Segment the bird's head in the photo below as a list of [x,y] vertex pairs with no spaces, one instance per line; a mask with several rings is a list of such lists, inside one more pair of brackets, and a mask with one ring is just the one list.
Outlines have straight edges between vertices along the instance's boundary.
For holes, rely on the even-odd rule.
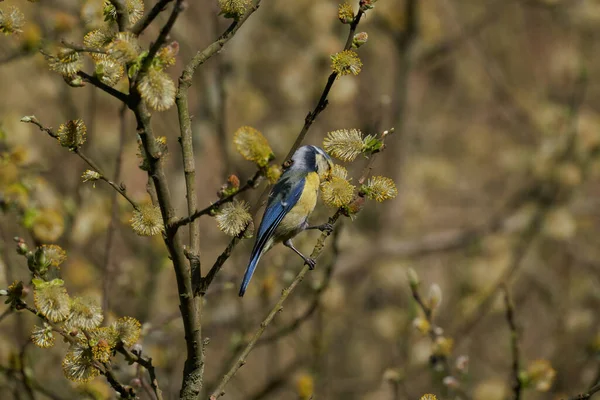
[[330,173],[333,166],[333,163],[330,157],[324,150],[319,147],[311,145],[306,145],[297,149],[291,159],[290,169],[309,172],[316,172],[321,180],[325,180],[329,178]]

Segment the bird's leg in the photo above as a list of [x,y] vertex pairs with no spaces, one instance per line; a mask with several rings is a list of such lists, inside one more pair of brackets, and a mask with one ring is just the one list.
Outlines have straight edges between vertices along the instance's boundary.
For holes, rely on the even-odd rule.
[[283,242],[283,244],[291,249],[301,257],[308,266],[309,266],[310,270],[313,270],[316,264],[316,260],[305,256],[298,250],[295,248],[290,239],[287,240]]
[[320,225],[310,226],[309,226],[304,229],[317,229],[321,231],[321,232],[326,231],[329,233],[333,232],[334,227],[333,226],[333,225],[329,223],[325,223]]

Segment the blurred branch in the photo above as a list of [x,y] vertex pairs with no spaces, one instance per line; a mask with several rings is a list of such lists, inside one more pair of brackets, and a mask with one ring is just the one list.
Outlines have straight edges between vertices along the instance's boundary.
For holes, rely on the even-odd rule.
[[159,387],[158,381],[155,372],[155,368],[152,363],[152,358],[145,358],[130,351],[123,346],[121,346],[116,349],[120,353],[131,363],[136,363],[145,368],[148,372],[150,379],[150,384],[155,395],[158,400],[163,400],[162,392]]
[[259,180],[263,175],[263,171],[258,170],[238,191],[234,193],[224,197],[218,200],[214,203],[207,207],[201,210],[197,210],[191,214],[187,217],[181,218],[173,222],[173,229],[177,229],[182,226],[186,225],[194,221],[198,218],[204,215],[210,214],[218,209],[222,205],[231,201],[237,196],[242,193],[250,189],[254,188],[257,184]]
[[416,57],[413,64],[416,69],[426,68],[434,63],[439,59],[458,49],[463,45],[471,38],[481,32],[498,18],[500,10],[506,7],[506,0],[496,0],[487,5],[484,13],[474,21],[468,23],[456,34],[437,43],[426,49]]
[[[114,192],[111,201],[111,216],[108,228],[104,257],[103,272],[102,305],[103,310],[108,314],[110,311],[110,289],[111,283],[116,274],[112,267],[113,240],[119,217],[117,198],[117,192]],[[119,113],[120,124],[119,137],[119,146],[116,157],[115,174],[115,180],[119,181],[121,177],[121,173],[126,134],[126,113],[127,109],[124,103]]]
[[[138,204],[132,199],[128,195],[125,188],[121,185],[118,185],[112,181],[108,179],[96,163],[78,149],[73,149],[73,153],[75,153],[94,170],[100,174],[100,179],[106,182],[112,187],[136,209],[139,208]],[[31,123],[37,126],[40,130],[45,132],[53,138],[57,138],[59,136],[49,127],[45,127],[39,122],[35,116],[27,116],[22,119],[21,122]]]
[[131,28],[131,32],[137,36],[141,34],[153,21],[161,12],[165,10],[166,6],[173,0],[159,0],[148,13],[141,19]]
[[26,394],[29,399],[35,400],[35,395],[32,387],[30,374],[25,371],[31,368],[27,364],[26,352],[27,346],[31,341],[27,340],[22,344],[18,355],[19,361],[18,360],[19,370],[19,374],[21,375],[22,379],[23,386]]
[[334,229],[332,241],[332,259],[325,269],[324,279],[313,292],[311,304],[309,306],[302,314],[286,325],[277,329],[278,330],[265,337],[261,338],[257,344],[258,346],[271,343],[280,339],[295,331],[306,321],[311,317],[318,308],[321,300],[321,296],[328,288],[330,284],[339,254],[339,235],[340,229]]
[[0,365],[0,373],[4,374],[10,380],[15,380],[19,381],[23,383],[27,379],[32,390],[39,393],[48,398],[52,400],[67,400],[67,397],[63,397],[54,393],[45,387],[48,385],[44,385],[29,377],[25,377],[20,374],[18,370],[6,366]]
[[[453,335],[456,339],[457,343],[466,338],[468,334],[487,313],[492,306],[495,296],[502,286],[507,284],[519,269],[526,254],[540,230],[545,217],[548,211],[559,199],[566,201],[571,192],[563,194],[560,187],[556,183],[541,181],[534,181],[528,189],[523,190],[513,197],[513,204],[529,199],[537,202],[537,208],[527,227],[521,233],[513,250],[511,263],[471,315],[467,317],[459,327],[455,329]],[[570,124],[565,135],[566,145],[555,161],[563,162],[571,158],[576,157],[577,123],[580,108],[584,100],[587,83],[586,75],[582,72],[574,88],[570,101],[568,113],[570,120]]]
[[261,0],[257,0],[255,4],[251,7],[248,10],[244,16],[236,20],[234,20],[221,36],[214,42],[202,50],[197,52],[190,62],[185,67],[179,80],[179,88],[178,92],[187,92],[192,83],[192,79],[196,69],[210,58],[219,52],[230,39],[236,34],[239,29],[255,11],[259,8]]
[[[210,400],[216,400],[224,394],[224,388],[242,366],[246,363],[246,359],[266,329],[273,320],[276,315],[283,309],[283,304],[289,296],[303,279],[310,269],[309,265],[304,265],[302,269],[288,287],[282,291],[282,295],[263,321],[241,353],[235,360],[228,371],[210,397]],[[322,253],[326,239],[331,234],[327,231],[323,231],[309,258],[315,259]],[[338,210],[328,221],[331,225],[335,225],[342,213]]]
[[0,66],[4,64],[7,64],[13,61],[19,60],[19,59],[34,55],[37,53],[37,49],[30,50],[28,49],[17,49],[17,50],[11,53],[0,56]]
[[0,315],[0,322],[1,322],[9,315],[13,312],[13,309],[10,307],[9,307],[1,314]]
[[506,310],[506,318],[510,331],[510,336],[512,359],[512,367],[511,371],[512,375],[513,400],[520,400],[523,387],[519,374],[520,374],[520,359],[519,336],[515,320],[514,311],[514,306],[510,297],[508,288],[505,284],[502,289],[504,292],[504,298]]
[[488,312],[493,304],[496,295],[503,286],[508,284],[510,280],[520,268],[523,260],[539,231],[547,211],[547,206],[539,206],[528,225],[521,233],[512,252],[510,265],[507,268],[484,297],[475,310],[471,314],[467,315],[460,325],[451,330],[450,336],[454,337],[456,342],[456,346],[467,337],[472,330]]
[[569,400],[583,400],[590,399],[595,393],[600,392],[600,383],[599,383],[592,387],[585,393],[580,394],[570,397]]
[[121,102],[129,104],[130,100],[130,96],[122,92],[107,85],[97,78],[97,77],[89,75],[82,71],[78,71],[77,74],[80,77],[85,81],[97,87],[105,92],[121,101]]
[[295,359],[294,361],[282,368],[278,369],[278,373],[263,385],[264,386],[246,398],[249,400],[259,400],[264,399],[279,388],[286,384],[289,379],[290,375],[294,373],[299,367],[301,363],[299,359]]
[[[319,114],[327,107],[328,103],[327,97],[338,76],[338,73],[334,71],[330,75],[323,91],[315,108],[306,115],[304,124],[294,143],[285,158],[285,160],[289,159],[298,148],[299,148],[312,124]],[[348,50],[351,48],[354,35],[357,27],[364,13],[359,7],[359,10],[355,16],[350,26],[349,32],[343,50]]]

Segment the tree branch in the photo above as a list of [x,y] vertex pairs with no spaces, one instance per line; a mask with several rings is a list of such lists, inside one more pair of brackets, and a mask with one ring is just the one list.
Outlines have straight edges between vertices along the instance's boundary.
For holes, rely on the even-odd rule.
[[[78,149],[72,150],[76,154],[94,170],[100,174],[100,179],[107,183],[132,205],[134,209],[139,209],[138,204],[131,198],[127,195],[126,190],[122,185],[118,185],[112,181],[108,179],[96,163]],[[37,119],[35,116],[29,116],[22,118],[20,122],[31,123],[37,126],[40,130],[45,132],[53,138],[58,138],[57,134],[54,132],[52,128],[43,126]]]
[[135,77],[136,82],[139,82],[140,78],[143,77],[148,70],[154,58],[158,51],[165,42],[173,26],[179,15],[183,10],[183,0],[177,0],[169,17],[169,18],[161,30],[158,37],[151,46],[149,50],[148,54],[144,59],[141,66],[136,78]]
[[231,201],[237,196],[242,193],[250,189],[254,188],[257,184],[259,179],[263,176],[263,172],[259,169],[238,191],[230,195],[226,196],[207,207],[201,210],[197,210],[191,214],[187,217],[182,218],[173,222],[173,228],[177,229],[182,226],[189,224],[194,221],[198,218],[204,215],[210,214],[215,211],[219,209],[222,205]]
[[130,103],[130,96],[126,94],[105,84],[100,80],[96,77],[89,75],[82,71],[78,71],[77,74],[80,77],[85,81],[95,86],[124,103]]
[[321,300],[321,296],[328,288],[335,269],[336,263],[339,253],[339,234],[340,230],[336,229],[333,233],[332,244],[333,258],[326,268],[323,282],[314,290],[312,301],[308,308],[298,317],[291,322],[284,326],[279,328],[274,332],[267,336],[261,338],[257,344],[258,346],[270,343],[278,340],[290,334],[300,327],[303,323],[309,319],[319,307]]
[[[278,313],[283,309],[283,305],[286,300],[304,278],[310,269],[308,265],[304,265],[290,285],[282,291],[282,295],[255,332],[251,339],[234,362],[210,397],[210,400],[216,400],[224,394],[224,388],[237,372],[246,362],[247,357],[253,349],[266,329]],[[318,240],[310,256],[311,258],[316,259],[322,253],[326,239],[331,234],[327,231],[324,231]],[[331,225],[335,225],[342,213],[338,210],[328,221]]]
[[153,21],[166,7],[172,0],[159,0],[153,7],[148,14],[147,14],[140,20],[131,28],[131,32],[137,36],[139,36]]
[[[318,102],[314,109],[310,112],[309,112],[305,118],[305,122],[301,130],[286,157],[285,160],[289,159],[298,148],[299,148],[312,124],[319,114],[327,107],[328,103],[327,97],[335,81],[338,76],[337,72],[332,72],[328,78],[327,82]],[[345,45],[343,50],[348,50],[351,48],[354,35],[357,27],[364,13],[360,8],[350,26],[350,28]]]
[[504,294],[504,298],[506,310],[506,318],[510,331],[510,335],[512,358],[512,366],[511,370],[512,374],[512,378],[513,400],[521,400],[522,384],[519,374],[520,372],[520,360],[519,337],[514,315],[514,307],[510,298],[508,289],[505,284],[503,288]]
[[115,7],[117,15],[117,22],[120,32],[126,31],[129,25],[129,13],[126,4],[125,0],[109,0],[111,4]]
[[165,226],[165,233],[164,240],[174,267],[179,295],[180,307],[184,328],[187,350],[187,358],[185,363],[182,381],[182,388],[180,394],[180,399],[195,399],[200,392],[202,382],[201,378],[202,364],[202,346],[200,334],[200,321],[194,300],[189,263],[184,254],[180,239],[172,225],[176,218],[168,183],[162,163],[160,150],[157,145],[151,124],[151,116],[143,102],[138,102],[133,111],[136,117],[138,133],[141,139],[149,165],[148,176],[152,179]]
[[239,29],[247,20],[259,7],[261,0],[257,0],[254,6],[250,7],[244,16],[239,19],[234,21],[218,39],[201,51],[198,51],[191,61],[185,67],[179,80],[179,90],[187,90],[191,85],[193,76],[197,68],[220,51],[229,40],[236,34]]
[[157,400],[163,400],[162,391],[160,390],[158,381],[156,375],[154,366],[151,358],[145,358],[130,351],[123,346],[121,346],[116,349],[120,353],[130,362],[139,364],[147,370],[150,378],[150,384],[154,393],[156,396]]
[[592,387],[585,393],[580,394],[570,397],[569,400],[583,400],[590,399],[595,393],[600,392],[600,383],[599,383]]

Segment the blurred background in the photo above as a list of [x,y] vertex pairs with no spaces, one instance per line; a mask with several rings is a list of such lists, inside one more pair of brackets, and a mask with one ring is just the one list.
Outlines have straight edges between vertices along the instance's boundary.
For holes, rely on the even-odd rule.
[[[374,173],[395,179],[399,197],[381,204],[369,203],[354,221],[344,218],[316,267],[293,294],[243,368],[227,386],[226,399],[417,399],[426,392],[442,398],[502,399],[511,397],[511,338],[502,291],[507,286],[513,301],[523,371],[535,361],[550,385],[533,383],[525,390],[526,399],[558,399],[581,393],[600,379],[600,215],[598,211],[600,128],[599,46],[600,0],[379,0],[358,25],[370,38],[358,51],[364,65],[360,75],[339,77],[330,94],[328,107],[316,120],[304,143],[320,145],[328,131],[354,127],[369,135],[396,128],[374,166]],[[120,180],[134,199],[147,202],[147,174],[139,169],[134,116],[128,112],[121,136],[118,101],[91,86],[71,88],[47,64],[37,48],[65,40],[76,43],[102,19],[102,0],[37,2],[7,0],[0,3],[2,11],[16,5],[26,15],[22,34],[0,37],[0,149],[9,160],[0,166],[0,194],[50,214],[35,234],[41,242],[61,244],[69,256],[60,271],[70,293],[101,297],[104,285],[109,285],[108,316],[136,316],[143,324],[141,344],[154,361],[166,399],[177,398],[186,353],[174,274],[161,237],[141,238],[130,229],[131,206],[118,197],[110,230],[114,191],[104,182],[81,184],[85,163],[31,125],[18,122],[24,115],[36,115],[43,125],[56,127],[70,119],[83,118],[89,130],[83,150],[114,177],[120,157]],[[314,108],[330,73],[330,56],[343,48],[349,27],[338,22],[336,0],[265,1],[222,51],[197,70],[190,93],[199,206],[208,206],[231,173],[246,181],[256,169],[235,151],[231,135],[244,124],[263,132],[281,163],[298,134],[308,111]],[[206,295],[203,334],[211,339],[206,354],[206,388],[214,388],[237,352],[300,269],[300,260],[281,245],[264,257],[245,298],[236,293],[251,250],[251,239],[238,245]],[[18,398],[20,384],[8,367],[21,352],[29,362],[32,376],[57,399],[114,398],[103,377],[79,386],[63,378],[60,363],[67,346],[61,342],[48,351],[28,344],[33,315],[9,315],[0,321],[0,397]],[[190,1],[170,34],[181,49],[169,73],[175,81],[186,63],[225,30],[230,22],[219,15],[216,0]],[[186,203],[176,107],[153,116],[154,133],[166,137],[170,150],[166,168],[179,215],[185,215]],[[33,240],[17,212],[0,214],[0,287],[5,288],[15,279],[28,279],[27,263],[14,252],[14,235]],[[422,313],[413,301],[407,275],[408,267],[417,271],[422,297],[435,282],[442,290],[442,301],[433,314],[438,334],[454,342],[440,351],[413,323]],[[209,216],[200,219],[202,271],[206,272],[230,240]],[[164,13],[140,38],[146,46],[154,39],[169,13]],[[136,367],[120,362],[116,374],[127,384],[137,376]],[[302,251],[311,251],[319,233],[304,233],[295,242]],[[321,223],[335,211],[320,204],[311,221]],[[347,166],[356,181],[367,160],[361,159]],[[264,182],[258,189],[243,194],[252,205],[266,186]],[[448,371],[431,360],[432,351],[447,360]],[[84,70],[93,71],[90,58]]]

